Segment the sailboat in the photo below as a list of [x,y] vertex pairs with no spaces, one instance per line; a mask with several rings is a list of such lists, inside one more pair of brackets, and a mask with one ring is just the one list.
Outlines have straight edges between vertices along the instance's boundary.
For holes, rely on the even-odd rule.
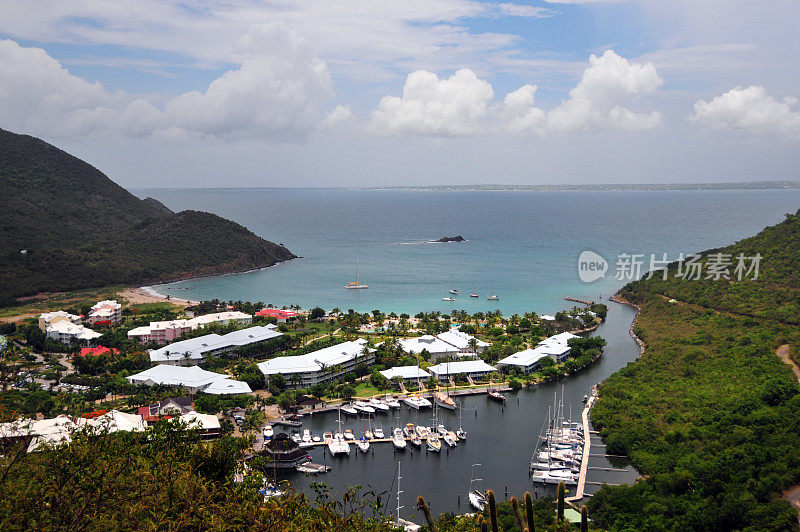
[[469,296],[474,298],[478,298],[480,296],[475,292],[474,281],[473,283],[473,287],[472,292]]
[[391,524],[397,525],[397,528],[401,528],[406,531],[413,530],[418,530],[420,527],[414,523],[400,517],[400,512],[403,507],[400,503],[400,497],[403,492],[400,488],[400,482],[402,478],[400,475],[400,468],[401,462],[398,461],[397,479],[396,512],[394,521],[390,521]]
[[460,292],[455,288],[454,283],[454,273],[452,273],[451,276],[451,288],[449,289],[449,293],[452,294],[457,294]]
[[482,479],[474,477],[474,468],[481,465],[476,463],[472,465],[469,494],[468,495],[470,504],[476,509],[480,511],[484,510],[487,503],[485,494],[481,491],[474,488],[475,483],[480,482]]
[[339,410],[339,417],[337,423],[339,426],[339,430],[334,434],[332,439],[327,445],[331,455],[344,454],[349,455],[350,451],[349,443],[345,440],[341,430],[342,421],[341,420],[341,407]]
[[489,295],[487,298],[487,300],[498,300],[500,299],[499,296],[498,296],[494,294],[493,281],[491,284],[491,294],[493,295]]
[[348,282],[345,286],[346,289],[369,289],[369,285],[360,283],[359,269],[358,264],[358,256],[356,259],[356,274],[357,280],[355,281]]
[[463,406],[458,409],[459,411],[459,427],[457,431],[456,432],[457,437],[460,439],[466,440],[467,436],[467,433],[463,430],[462,425],[462,416]]

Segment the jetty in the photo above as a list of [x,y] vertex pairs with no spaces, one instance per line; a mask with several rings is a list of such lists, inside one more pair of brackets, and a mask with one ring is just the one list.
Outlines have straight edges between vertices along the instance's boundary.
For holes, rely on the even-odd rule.
[[584,439],[583,451],[580,470],[577,487],[575,495],[564,499],[570,503],[578,501],[584,497],[585,487],[587,483],[586,479],[589,466],[589,462],[591,446],[591,442],[589,422],[589,412],[593,404],[597,398],[597,391],[594,386],[591,391],[591,396],[588,400],[582,414],[582,420]]
[[568,296],[564,298],[564,299],[568,301],[580,303],[588,306],[592,306],[594,303],[594,301],[589,301]]

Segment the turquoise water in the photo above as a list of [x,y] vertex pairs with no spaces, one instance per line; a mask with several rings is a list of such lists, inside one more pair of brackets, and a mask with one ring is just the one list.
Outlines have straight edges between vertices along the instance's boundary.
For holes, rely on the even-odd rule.
[[[262,301],[280,306],[293,304],[368,311],[375,309],[400,312],[463,309],[472,312],[500,308],[505,315],[533,310],[549,314],[569,306],[563,297],[596,298],[624,284],[614,279],[616,256],[621,253],[668,254],[668,258],[730,243],[753,234],[800,208],[800,190],[734,191],[438,192],[282,189],[247,190],[139,190],[136,194],[153,196],[174,210],[192,209],[205,210],[235,220],[266,239],[283,244],[302,258],[260,271],[191,280],[159,286],[157,291],[182,298]],[[590,284],[582,283],[577,276],[577,258],[583,250],[596,251],[611,263],[605,278]],[[367,290],[344,290],[344,284],[355,278],[356,256],[359,260],[361,280],[371,287]],[[444,236],[463,235],[467,243],[430,244],[426,241]],[[455,302],[443,302],[452,281],[460,291]],[[494,302],[485,300],[492,288],[501,300]],[[467,297],[474,288],[481,298]]]

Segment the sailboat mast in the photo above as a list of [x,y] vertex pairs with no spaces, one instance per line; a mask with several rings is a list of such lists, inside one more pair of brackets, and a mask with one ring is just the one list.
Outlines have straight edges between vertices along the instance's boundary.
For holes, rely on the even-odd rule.
[[400,503],[400,495],[404,492],[400,488],[400,482],[402,478],[400,475],[400,471],[401,461],[398,461],[397,487],[397,506],[396,513],[397,511],[396,517],[398,521],[396,522],[400,523],[400,511],[402,507]]

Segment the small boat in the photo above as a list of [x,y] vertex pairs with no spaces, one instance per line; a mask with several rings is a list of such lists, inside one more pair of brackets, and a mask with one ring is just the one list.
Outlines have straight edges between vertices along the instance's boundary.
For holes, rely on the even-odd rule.
[[456,432],[457,437],[461,440],[466,440],[467,436],[467,434],[464,430],[459,428]]
[[480,296],[478,294],[473,292],[473,293],[470,294],[470,297],[477,298]]
[[312,441],[315,443],[319,443],[323,441],[321,437],[317,435],[313,435],[312,437]]
[[503,403],[507,400],[506,396],[496,390],[488,390],[487,393],[488,397],[493,400]]
[[449,446],[451,447],[455,447],[457,445],[455,440],[453,437],[452,433],[446,433],[446,434],[442,436],[442,440]]
[[450,288],[449,293],[453,294],[457,294],[460,292],[456,289],[451,289]]
[[492,295],[487,296],[487,300],[499,300],[500,298],[496,295],[494,295],[493,283],[492,281],[491,287],[491,291]]
[[437,434],[442,437],[448,433],[447,429],[441,424],[438,424],[435,429]]
[[443,296],[442,301],[455,301],[455,299],[451,297],[444,297]]
[[312,441],[312,437],[309,429],[304,429],[303,433],[302,440],[305,443],[311,443]]
[[389,412],[390,408],[387,404],[377,398],[373,398],[368,401],[369,406],[371,406],[376,412],[385,413]]
[[404,450],[406,446],[406,442],[403,433],[402,429],[398,428],[394,428],[392,442],[395,448],[399,450]]
[[428,436],[427,441],[427,447],[428,451],[437,452],[441,451],[441,442],[438,436],[435,432],[431,432]]
[[374,429],[373,434],[375,439],[384,439],[385,437],[382,427],[379,427]]
[[413,408],[418,410],[422,408],[428,407],[432,406],[431,405],[430,401],[422,397],[415,395],[410,395],[403,400],[409,406]]
[[323,434],[322,441],[326,444],[330,443],[333,439],[333,434],[330,432],[324,432]]
[[349,455],[350,451],[350,447],[348,442],[343,438],[341,433],[336,433],[332,439],[327,445],[330,452],[334,456],[338,454],[345,454]]
[[358,256],[356,259],[356,275],[357,279],[356,281],[348,282],[345,286],[346,289],[367,289],[370,287],[366,284],[360,283],[359,269],[358,264]]
[[273,428],[271,425],[266,425],[263,430],[263,435],[265,440],[267,440],[271,439],[274,433]]
[[588,395],[584,395],[584,396],[582,400],[582,401],[584,404],[588,403],[589,397],[588,399]]
[[438,391],[434,393],[434,400],[436,404],[440,407],[445,408],[451,410],[455,410],[456,406],[455,402],[449,396],[444,393]]
[[397,399],[392,396],[387,394],[383,399],[383,403],[387,405],[388,407],[394,409],[394,408],[398,408],[400,407],[400,403]]
[[476,509],[482,512],[485,509],[487,502],[485,495],[481,492],[477,490],[469,491],[469,500],[471,505]]
[[356,441],[356,444],[360,451],[364,452],[366,453],[369,449],[370,445],[368,440],[366,437],[362,437],[360,440]]
[[374,438],[373,432],[371,430],[367,429],[364,434],[364,437],[368,440],[370,440]]
[[295,443],[299,444],[303,443],[302,437],[298,434],[293,434],[292,433],[291,438]]
[[403,432],[406,438],[411,438],[415,433],[415,427],[413,423],[408,423],[404,429],[403,428]]
[[367,403],[363,401],[355,401],[352,405],[354,409],[362,412],[371,414],[375,413],[375,409]]
[[556,484],[563,482],[568,485],[573,485],[577,484],[577,475],[576,475],[570,471],[564,470],[549,470],[551,471],[535,470],[532,476],[534,482],[538,482],[546,484]]
[[417,436],[421,439],[426,439],[429,433],[428,428],[420,425],[415,426],[415,432]]
[[274,484],[270,483],[265,480],[264,485],[260,491],[264,498],[265,503],[269,499],[274,497],[278,497],[283,496],[284,492],[278,489]]
[[346,405],[341,407],[341,411],[345,413],[346,414],[356,416],[358,415],[358,411],[350,405]]
[[345,429],[344,434],[344,438],[347,440],[354,440],[355,438],[353,433],[351,429]]
[[451,275],[451,288],[449,289],[449,293],[455,295],[459,293],[459,291],[455,288],[454,283],[454,272],[452,272]]
[[412,444],[418,447],[422,445],[422,441],[416,433],[415,431],[411,433],[409,440]]

